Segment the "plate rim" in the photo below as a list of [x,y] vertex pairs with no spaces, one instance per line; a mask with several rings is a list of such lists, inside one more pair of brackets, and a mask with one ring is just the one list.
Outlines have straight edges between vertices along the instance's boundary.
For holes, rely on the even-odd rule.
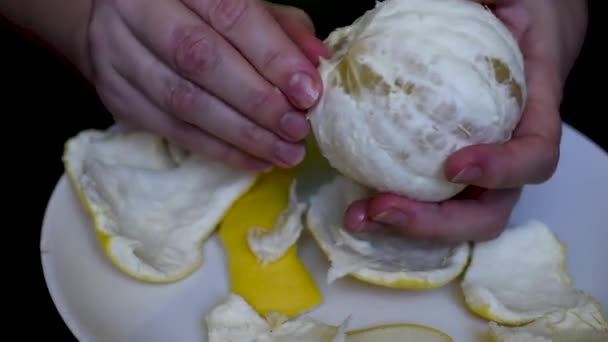
[[62,188],[67,186],[69,181],[64,171],[58,179],[49,197],[42,222],[39,245],[40,245],[40,260],[42,267],[42,271],[48,293],[57,312],[72,335],[79,341],[88,340],[78,324],[72,313],[69,309],[67,304],[59,294],[60,291],[57,278],[54,272],[54,268],[51,263],[49,253],[45,250],[46,246],[44,247],[45,239],[51,232],[48,221],[55,202],[54,202]]

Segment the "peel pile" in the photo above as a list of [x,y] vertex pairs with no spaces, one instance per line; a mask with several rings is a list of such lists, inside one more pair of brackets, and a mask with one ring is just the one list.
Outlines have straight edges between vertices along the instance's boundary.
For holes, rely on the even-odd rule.
[[347,276],[378,286],[415,290],[438,288],[459,280],[464,301],[470,312],[488,321],[488,334],[497,341],[608,341],[608,324],[599,304],[589,295],[573,287],[567,264],[566,248],[548,226],[536,219],[510,226],[496,240],[453,246],[414,241],[392,235],[357,236],[340,227],[342,211],[349,202],[368,194],[370,190],[337,173],[322,182],[307,202],[299,197],[297,183],[308,168],[323,168],[322,161],[311,143],[309,159],[295,170],[274,170],[261,176],[233,170],[189,154],[145,130],[111,131],[86,130],[67,142],[64,157],[66,170],[83,206],[90,216],[102,250],[111,262],[126,275],[140,281],[170,283],[185,278],[201,266],[204,243],[216,230],[227,254],[231,291],[206,317],[210,341],[393,341],[413,339],[417,341],[452,341],[447,334],[432,327],[407,322],[349,330],[349,316],[331,324],[303,316],[323,303],[323,297],[309,272],[298,258],[297,244],[303,234],[310,233],[331,264],[327,272],[328,283]]

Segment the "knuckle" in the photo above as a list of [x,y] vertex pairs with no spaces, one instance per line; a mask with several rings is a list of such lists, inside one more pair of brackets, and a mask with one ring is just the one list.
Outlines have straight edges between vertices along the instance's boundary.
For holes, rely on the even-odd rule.
[[215,43],[209,31],[202,27],[197,26],[193,27],[182,27],[176,30],[174,34],[175,47],[174,48],[174,64],[178,71],[187,75],[192,75],[204,73],[214,69],[219,61],[217,50],[215,47]]
[[541,183],[551,178],[557,169],[560,157],[560,150],[558,145],[550,145],[547,149],[547,158],[546,165],[544,168],[544,172],[540,173],[540,177],[537,181],[537,183]]
[[165,104],[165,109],[171,114],[173,114],[181,118],[185,118],[190,116],[193,111],[194,113],[197,103],[195,87],[189,82],[185,81],[179,81],[168,86]]
[[272,49],[270,50],[264,54],[262,61],[262,69],[265,70],[273,69],[276,65],[279,62],[284,59],[284,50],[282,49]]
[[551,178],[555,172],[557,168],[560,156],[559,142],[555,142],[543,136],[535,136],[534,139],[536,153],[538,156],[538,160],[535,165],[535,169],[533,170],[528,178],[528,183],[533,184],[540,184]]
[[215,28],[225,33],[231,30],[238,25],[238,23],[242,21],[252,3],[248,0],[216,0],[214,5],[212,7],[208,16],[210,21]]

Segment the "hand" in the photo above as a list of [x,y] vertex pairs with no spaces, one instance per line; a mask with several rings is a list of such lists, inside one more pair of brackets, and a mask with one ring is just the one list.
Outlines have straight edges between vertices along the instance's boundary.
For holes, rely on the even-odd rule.
[[153,2],[142,0],[94,0],[89,28],[88,43],[93,82],[103,102],[116,119],[151,130],[186,148],[240,168],[263,170],[273,166],[290,167],[300,162],[305,154],[303,140],[310,130],[303,112],[317,101],[318,94],[322,91],[315,64],[318,56],[328,53],[321,41],[315,38],[312,22],[301,10],[254,0],[170,0]]
[[[422,203],[390,194],[382,194],[352,204],[345,214],[345,224],[348,229],[356,231],[379,229],[383,224],[414,237],[452,242],[492,239],[499,235],[507,225],[512,211],[519,198],[524,185],[544,182],[552,176],[558,163],[561,132],[561,123],[559,110],[564,82],[582,45],[586,24],[586,4],[580,0],[497,0],[492,10],[508,27],[517,39],[524,54],[529,97],[521,120],[511,140],[505,144],[481,145],[467,147],[456,152],[447,159],[445,170],[446,177],[452,181],[475,185],[456,197],[440,203]],[[567,21],[569,25],[561,25]]]

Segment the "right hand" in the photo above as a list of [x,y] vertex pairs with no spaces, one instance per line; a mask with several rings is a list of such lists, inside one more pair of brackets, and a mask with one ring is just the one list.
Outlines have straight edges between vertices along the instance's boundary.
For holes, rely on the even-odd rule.
[[316,70],[318,56],[328,54],[322,42],[316,38],[312,22],[303,11],[258,0],[167,0],[163,1],[131,0],[94,0],[91,19],[88,30],[88,46],[92,73],[91,78],[103,103],[116,119],[148,129],[190,150],[239,168],[266,170],[273,166],[290,167],[302,162],[305,152],[303,141],[310,129],[303,113],[317,101],[322,85]]
[[[411,237],[460,243],[464,241],[482,241],[494,239],[501,234],[508,225],[513,211],[520,198],[524,185],[543,183],[553,176],[559,161],[561,133],[560,106],[564,85],[584,41],[587,22],[587,6],[584,1],[576,0],[563,1],[515,0],[492,1],[481,0],[486,3],[495,2],[494,12],[516,37],[524,56],[528,95],[522,118],[509,141],[503,144],[483,144],[466,147],[452,154],[445,163],[445,177],[458,183],[474,185],[453,198],[435,203],[424,203],[388,193],[379,194],[367,199],[354,202],[347,211],[345,217],[345,226],[354,231],[374,231],[387,225]],[[567,20],[569,25],[560,25]]]

